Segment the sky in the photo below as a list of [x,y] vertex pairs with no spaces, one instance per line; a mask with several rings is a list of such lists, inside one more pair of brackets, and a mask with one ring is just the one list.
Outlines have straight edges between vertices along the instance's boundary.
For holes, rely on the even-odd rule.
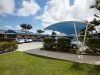
[[[29,24],[31,24],[33,28],[32,29],[31,31],[35,31],[39,29],[43,29],[48,26],[54,23],[65,21],[82,21],[82,22],[87,20],[90,21],[94,18],[94,14],[96,14],[100,15],[100,12],[95,9],[90,9],[89,7],[95,3],[94,0],[0,0],[0,29],[7,29],[20,30],[21,28],[20,29],[20,24],[24,23]],[[100,30],[100,26],[99,28],[96,29]]]

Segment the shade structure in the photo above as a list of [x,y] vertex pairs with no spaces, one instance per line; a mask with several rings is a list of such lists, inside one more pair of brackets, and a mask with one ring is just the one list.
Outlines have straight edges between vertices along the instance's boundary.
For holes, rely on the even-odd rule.
[[78,34],[82,29],[86,28],[86,23],[73,21],[68,21],[64,22],[61,22],[53,24],[45,28],[47,30],[51,30],[56,31],[67,34],[67,35],[74,34],[75,34],[75,30],[74,25],[75,24],[77,32]]

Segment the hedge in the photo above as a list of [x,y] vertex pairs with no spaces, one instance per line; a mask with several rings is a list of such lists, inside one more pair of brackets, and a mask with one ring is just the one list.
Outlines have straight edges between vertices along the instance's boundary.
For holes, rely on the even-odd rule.
[[45,49],[50,50],[48,49],[53,49],[54,45],[54,42],[57,41],[53,38],[45,38],[43,41],[43,45]]
[[70,48],[71,44],[71,40],[67,38],[58,38],[57,40],[53,38],[45,38],[43,42],[43,45],[46,50],[54,50],[59,51],[63,52],[61,51],[66,51],[70,50],[71,46]]
[[88,54],[91,54],[100,55],[100,39],[98,38],[89,38],[88,40],[87,38],[86,44],[89,48],[89,50],[86,50],[87,55]]
[[18,47],[16,43],[14,42],[1,42],[0,45],[0,53],[8,52],[16,50]]
[[68,38],[59,38],[58,40],[57,38],[58,45],[58,49],[64,51],[69,51],[71,47],[71,40]]
[[14,42],[16,40],[14,39],[1,39],[0,37],[0,42],[5,42],[3,41],[8,42]]

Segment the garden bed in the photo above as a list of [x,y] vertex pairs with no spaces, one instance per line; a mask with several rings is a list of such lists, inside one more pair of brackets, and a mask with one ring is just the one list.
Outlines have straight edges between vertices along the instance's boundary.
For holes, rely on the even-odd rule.
[[18,48],[17,44],[14,42],[0,42],[0,54],[3,53],[14,51]]

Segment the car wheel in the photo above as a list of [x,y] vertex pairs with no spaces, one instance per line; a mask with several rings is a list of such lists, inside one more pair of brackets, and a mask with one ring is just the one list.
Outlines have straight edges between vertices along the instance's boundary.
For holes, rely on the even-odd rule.
[[72,49],[77,49],[78,48],[77,45],[72,45]]

